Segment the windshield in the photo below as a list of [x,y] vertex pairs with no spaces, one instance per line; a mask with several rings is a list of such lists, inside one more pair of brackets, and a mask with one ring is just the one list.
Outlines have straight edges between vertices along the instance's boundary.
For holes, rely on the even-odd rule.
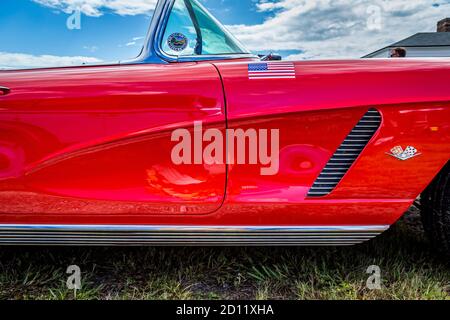
[[170,55],[177,56],[204,55],[246,54],[250,52],[244,48],[242,44],[229,33],[201,4],[194,0],[176,0],[170,14],[161,45],[164,52]]

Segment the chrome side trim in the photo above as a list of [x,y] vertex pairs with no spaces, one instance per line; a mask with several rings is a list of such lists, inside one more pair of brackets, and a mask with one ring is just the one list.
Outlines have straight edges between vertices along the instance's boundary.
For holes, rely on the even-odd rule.
[[262,227],[256,226],[162,226],[110,225],[25,225],[3,224],[0,228],[0,245],[57,245],[80,246],[109,246],[114,245],[131,246],[152,245],[157,246],[161,245],[178,246],[203,246],[207,245],[216,246],[324,246],[328,245],[339,246],[353,245],[372,239],[389,228],[387,225],[371,226],[269,226]]

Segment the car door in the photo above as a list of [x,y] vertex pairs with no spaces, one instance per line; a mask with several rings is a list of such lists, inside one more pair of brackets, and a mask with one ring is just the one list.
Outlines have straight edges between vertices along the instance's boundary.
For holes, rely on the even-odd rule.
[[0,97],[0,214],[4,222],[43,221],[48,218],[54,221],[97,221],[96,217],[106,217],[108,222],[120,221],[125,215],[141,218],[150,215],[184,215],[207,214],[219,208],[223,200],[226,176],[226,164],[174,164],[171,155],[174,144],[172,133],[181,127],[192,131],[195,120],[205,127],[225,131],[224,99],[220,77],[215,67],[207,63],[180,63],[175,64],[121,65],[80,67],[0,72],[0,85],[8,88]]

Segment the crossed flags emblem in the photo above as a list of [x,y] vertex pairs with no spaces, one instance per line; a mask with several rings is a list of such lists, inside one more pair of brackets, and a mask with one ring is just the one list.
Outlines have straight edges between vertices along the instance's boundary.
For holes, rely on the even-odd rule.
[[420,154],[417,149],[411,146],[409,146],[405,149],[404,150],[401,146],[397,146],[393,148],[392,148],[388,154],[400,160],[407,160],[417,156],[420,155]]

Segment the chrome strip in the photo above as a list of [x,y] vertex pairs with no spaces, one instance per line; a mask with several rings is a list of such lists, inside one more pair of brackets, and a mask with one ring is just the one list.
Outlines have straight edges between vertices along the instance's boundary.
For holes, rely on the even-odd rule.
[[241,232],[248,231],[266,231],[270,230],[279,231],[285,231],[289,230],[294,231],[309,231],[313,230],[328,231],[384,231],[390,226],[382,225],[360,226],[195,226],[159,225],[60,225],[22,224],[0,224],[0,230],[9,229],[49,229],[72,230],[90,230],[97,231],[101,230],[126,231],[163,231],[178,231],[182,230],[199,231],[237,231]]
[[219,246],[223,245],[230,246],[288,246],[349,245],[361,243],[375,237],[390,227],[386,225],[364,226],[148,226],[126,225],[28,225],[4,224],[0,227],[0,245],[7,245],[94,245],[160,245],[183,246],[208,245]]

